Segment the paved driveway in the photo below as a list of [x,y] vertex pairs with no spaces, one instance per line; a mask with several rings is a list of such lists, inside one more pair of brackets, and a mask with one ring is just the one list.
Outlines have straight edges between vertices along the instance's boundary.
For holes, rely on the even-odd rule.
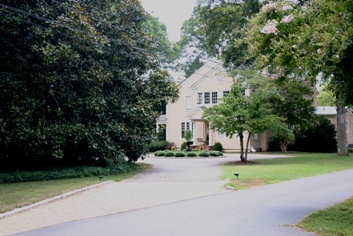
[[[353,188],[351,180],[353,176],[353,170],[333,173],[316,177],[307,178],[240,191],[227,191],[222,188],[223,182],[218,180],[219,170],[219,164],[225,161],[237,160],[238,156],[229,156],[224,158],[202,159],[165,159],[151,158],[146,161],[152,163],[156,166],[145,173],[134,178],[120,183],[108,184],[31,210],[27,212],[4,218],[0,222],[0,232],[4,229],[3,234],[10,234],[27,231],[18,235],[176,235],[310,235],[295,228],[283,226],[296,223],[301,219],[312,212],[353,196]],[[39,230],[28,231],[27,230],[50,226]],[[81,221],[77,219],[88,219]]]

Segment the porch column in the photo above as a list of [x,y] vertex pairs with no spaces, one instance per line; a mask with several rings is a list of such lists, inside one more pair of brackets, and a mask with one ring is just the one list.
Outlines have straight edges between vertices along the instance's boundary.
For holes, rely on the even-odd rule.
[[[211,129],[209,127],[209,146],[213,146],[213,133]],[[211,127],[210,123],[209,126],[210,127]]]

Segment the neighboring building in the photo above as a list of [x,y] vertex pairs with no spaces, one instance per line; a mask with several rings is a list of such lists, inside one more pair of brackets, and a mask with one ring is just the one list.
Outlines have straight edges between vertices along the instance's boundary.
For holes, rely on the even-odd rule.
[[[234,82],[234,78],[226,77],[227,74],[222,66],[222,62],[215,60],[209,60],[205,65],[184,81],[182,82],[178,101],[172,104],[168,103],[166,111],[166,120],[167,124],[166,131],[166,137],[169,142],[174,142],[178,149],[185,140],[183,135],[185,130],[192,130],[193,134],[193,147],[197,148],[202,145],[208,149],[212,149],[215,142],[222,143],[224,151],[236,151],[240,150],[240,140],[236,135],[231,138],[227,137],[223,134],[216,131],[210,130],[210,126],[208,122],[202,118],[203,111],[207,108],[222,102],[220,99],[227,96],[231,87]],[[267,150],[267,143],[259,141],[267,139],[268,134],[254,134],[251,138],[250,147],[257,149]]]
[[[240,139],[235,135],[231,138],[227,137],[223,134],[210,129],[210,125],[202,116],[205,109],[223,101],[219,100],[229,93],[231,87],[234,82],[235,78],[228,77],[226,71],[222,66],[222,62],[212,59],[192,75],[181,83],[179,98],[177,102],[173,103],[168,103],[166,110],[166,115],[161,116],[157,121],[157,129],[162,126],[166,126],[166,140],[170,142],[174,142],[177,148],[180,148],[181,144],[185,141],[184,136],[184,130],[191,130],[193,133],[193,144],[194,148],[198,148],[202,145],[206,149],[213,150],[213,145],[217,142],[221,143],[225,152],[236,151],[240,151]],[[272,132],[267,131],[260,134],[253,134],[250,140],[249,148],[253,147],[255,150],[268,151],[268,142]],[[321,107],[317,106],[315,114],[325,116],[336,125],[337,121],[337,113],[335,107]],[[353,144],[353,114],[351,110],[347,110],[347,139],[349,144]],[[248,135],[244,134],[244,142]],[[317,104],[315,98],[313,106]]]
[[[337,127],[337,112],[336,107],[328,106],[318,106],[316,107],[315,108],[315,114],[320,115],[318,116],[323,116],[327,118]],[[347,141],[348,145],[353,146],[353,116],[352,109],[347,108],[346,113],[346,123]]]

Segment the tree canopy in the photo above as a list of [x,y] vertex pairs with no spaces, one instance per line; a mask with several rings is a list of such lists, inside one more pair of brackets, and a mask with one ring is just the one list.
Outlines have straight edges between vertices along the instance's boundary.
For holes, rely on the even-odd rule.
[[[257,133],[261,133],[268,129],[272,130],[276,134],[286,136],[289,140],[293,140],[294,136],[288,127],[284,123],[285,119],[277,115],[272,112],[272,105],[269,101],[276,99],[280,99],[279,95],[275,88],[270,86],[263,80],[248,80],[238,79],[232,86],[229,95],[223,99],[223,102],[219,104],[206,109],[203,115],[210,123],[211,128],[230,137],[234,135],[238,135],[240,139],[240,145],[241,153],[240,157],[241,161],[246,162],[249,142],[251,135]],[[247,135],[246,143],[244,146],[244,139],[246,133]]]
[[249,50],[247,55],[255,60],[257,68],[261,69],[266,67],[281,80],[294,79],[304,79],[311,82],[314,85],[318,76],[321,76],[323,80],[328,82],[337,99],[338,121],[338,131],[339,155],[347,155],[345,123],[345,110],[344,106],[351,105],[353,101],[352,92],[352,46],[353,30],[352,23],[353,17],[352,10],[353,6],[352,1],[320,0],[307,1],[304,7],[296,5],[289,1],[275,2],[264,5],[259,13],[250,20],[250,23],[244,38],[237,41],[237,45],[247,44]]
[[147,16],[137,0],[121,1],[116,0],[94,1],[49,0],[45,1],[16,1],[4,0],[0,5],[0,47],[0,107],[0,141],[2,168],[36,167],[60,163],[78,163],[89,162],[98,158],[104,159],[111,158],[117,162],[123,161],[125,156],[129,161],[135,161],[148,152],[147,145],[151,138],[159,107],[169,101],[173,102],[177,98],[178,88],[167,73],[159,69],[158,45],[151,35],[147,33],[145,27]]

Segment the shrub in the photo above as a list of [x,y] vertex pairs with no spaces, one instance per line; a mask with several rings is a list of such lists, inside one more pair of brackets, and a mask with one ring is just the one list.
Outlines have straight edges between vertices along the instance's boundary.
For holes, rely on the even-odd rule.
[[214,149],[213,147],[214,151],[222,151],[223,150],[223,146],[222,145],[220,142],[216,142],[214,145]]
[[185,157],[185,153],[183,152],[176,152],[175,155],[175,157]]
[[272,136],[269,141],[268,146],[269,146],[268,151],[274,152],[275,151],[281,151],[280,145],[279,138],[275,136]]
[[203,151],[199,153],[199,156],[204,157],[209,157],[209,153],[207,151]]
[[210,151],[209,154],[210,156],[214,156],[218,157],[219,155],[218,151]]
[[318,123],[314,124],[312,127],[297,134],[295,142],[297,147],[298,151],[313,152],[332,153],[337,152],[336,127],[331,122],[331,121],[326,118],[321,118]]
[[179,149],[183,150],[181,151],[186,150],[186,146],[187,146],[186,142],[184,142],[181,144],[181,148]]
[[199,148],[200,152],[201,150],[202,152],[203,148],[202,144]]
[[198,155],[194,152],[187,152],[186,155],[188,157],[195,157]]
[[168,151],[169,152],[165,152],[165,156],[168,157],[174,157],[174,152]]
[[165,152],[163,151],[157,151],[155,154],[155,156],[164,156],[165,154]]
[[166,141],[159,141],[155,140],[150,143],[148,147],[150,152],[155,152],[159,150],[163,150],[168,148],[168,142]]
[[219,155],[219,156],[223,156],[223,153],[221,151],[217,151]]
[[353,153],[353,148],[348,148],[348,153]]

